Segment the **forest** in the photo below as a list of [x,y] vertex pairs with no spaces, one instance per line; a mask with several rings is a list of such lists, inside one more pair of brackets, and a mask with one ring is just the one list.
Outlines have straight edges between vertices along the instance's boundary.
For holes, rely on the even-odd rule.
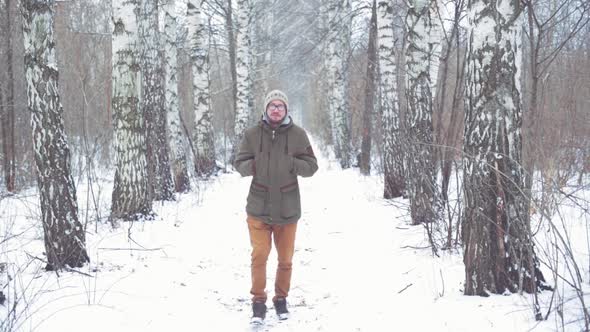
[[[511,310],[525,312],[517,325],[499,325],[514,330],[590,331],[590,145],[590,0],[257,0],[0,0],[0,298],[0,331],[50,331],[67,322],[66,318],[44,326],[56,314],[81,304],[110,307],[95,298],[108,293],[123,274],[145,269],[143,277],[167,265],[147,269],[148,261],[160,256],[181,257],[171,272],[197,275],[192,291],[213,307],[240,313],[248,299],[237,294],[208,295],[215,277],[236,287],[225,273],[236,268],[238,286],[248,281],[247,241],[232,233],[230,246],[213,255],[222,233],[245,219],[246,184],[232,166],[245,130],[261,121],[266,93],[277,88],[289,95],[288,115],[309,134],[320,163],[319,175],[302,181],[303,214],[300,229],[313,229],[296,253],[313,267],[294,301],[303,318],[269,324],[268,329],[364,331],[392,330],[399,302],[392,296],[392,309],[373,314],[363,311],[357,328],[313,313],[314,306],[329,310],[329,300],[348,311],[349,300],[335,300],[339,283],[329,295],[304,295],[325,282],[321,277],[356,279],[343,267],[327,268],[324,263],[341,255],[324,244],[333,242],[354,262],[378,275],[419,260],[420,272],[411,283],[395,274],[392,290],[417,307],[426,306],[414,292],[422,278],[429,278],[436,301],[455,291],[447,318],[432,321],[450,331],[473,328],[494,329],[476,321],[453,325],[468,296],[502,305],[509,294]],[[111,327],[116,330],[160,331],[171,322],[161,317],[152,327],[135,326],[121,315],[115,321],[132,327]],[[242,318],[223,312],[208,313],[203,315],[233,321]],[[373,223],[378,235],[354,227]],[[427,326],[409,322],[405,329],[421,330]],[[362,258],[346,247],[364,247]],[[177,331],[191,330],[179,318]],[[68,295],[67,288],[77,289],[83,296]],[[97,286],[99,280],[112,280],[111,286]],[[497,312],[489,320],[501,320],[504,314]],[[333,241],[334,232],[348,240]],[[370,284],[369,275],[356,278]],[[354,292],[362,302],[367,294]],[[218,330],[233,330],[239,323]],[[318,226],[326,218],[331,226]],[[200,262],[196,269],[188,257]]]

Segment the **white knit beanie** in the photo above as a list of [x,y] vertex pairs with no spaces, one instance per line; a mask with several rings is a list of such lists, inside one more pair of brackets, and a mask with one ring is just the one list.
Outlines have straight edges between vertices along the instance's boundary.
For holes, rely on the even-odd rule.
[[264,103],[264,108],[263,112],[266,113],[266,109],[269,103],[273,100],[279,100],[281,101],[285,104],[287,112],[289,108],[288,103],[288,99],[285,93],[279,90],[273,90],[266,95]]

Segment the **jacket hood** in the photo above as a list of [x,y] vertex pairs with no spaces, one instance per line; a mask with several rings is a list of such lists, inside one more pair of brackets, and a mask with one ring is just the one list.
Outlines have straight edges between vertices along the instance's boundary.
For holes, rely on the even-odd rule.
[[[277,129],[287,128],[291,126],[293,123],[292,119],[290,115],[286,115],[279,127]],[[264,113],[262,117],[260,122],[263,127],[267,127],[268,129],[272,129],[266,113]]]

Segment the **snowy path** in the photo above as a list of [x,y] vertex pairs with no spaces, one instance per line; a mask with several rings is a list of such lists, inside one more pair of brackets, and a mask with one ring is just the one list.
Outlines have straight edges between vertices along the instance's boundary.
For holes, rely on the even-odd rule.
[[[487,299],[461,296],[463,270],[460,255],[449,255],[433,260],[429,249],[410,249],[425,245],[422,227],[408,227],[401,210],[380,200],[381,186],[377,177],[362,177],[354,170],[331,169],[326,160],[320,160],[320,170],[313,178],[301,179],[303,215],[298,227],[290,303],[291,319],[278,322],[271,307],[263,331],[473,331],[476,325],[478,331],[524,331],[532,327],[529,309],[523,298],[497,296]],[[183,195],[179,201],[154,207],[160,220],[133,225],[130,232],[135,243],[127,238],[128,224],[110,232],[107,227],[87,239],[92,261],[89,271],[94,277],[90,278],[75,274],[64,274],[58,280],[53,276],[43,276],[44,284],[55,291],[37,298],[36,306],[49,303],[38,310],[24,328],[34,327],[38,331],[79,331],[80,327],[72,324],[72,319],[83,322],[83,331],[247,331],[250,312],[249,242],[244,209],[249,180],[230,173],[220,177],[204,191],[198,201],[195,193]],[[273,251],[269,260],[267,290],[273,290],[276,256]],[[117,250],[128,248],[140,249],[139,243],[145,250]],[[95,266],[100,273],[91,272]]]

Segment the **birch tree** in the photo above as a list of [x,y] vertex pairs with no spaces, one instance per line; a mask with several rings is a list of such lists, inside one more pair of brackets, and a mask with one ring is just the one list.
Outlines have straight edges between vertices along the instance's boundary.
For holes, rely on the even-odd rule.
[[164,107],[165,98],[163,65],[160,53],[159,12],[158,0],[140,0],[140,7],[139,28],[141,79],[141,91],[140,106],[145,118],[147,138],[147,157],[149,189],[153,200],[173,200],[173,187],[171,175],[166,132],[166,113]]
[[34,153],[36,166],[46,254],[47,258],[46,270],[57,270],[67,266],[80,267],[89,260],[85,247],[85,233],[82,225],[78,219],[78,210],[76,198],[76,191],[71,173],[70,160],[70,151],[67,143],[62,116],[63,112],[59,94],[58,81],[59,75],[55,51],[54,24],[54,15],[55,0],[24,0],[22,4],[23,25],[25,52],[24,60],[27,86],[28,108],[31,114]]
[[251,44],[250,38],[251,28],[251,7],[250,0],[237,0],[237,24],[238,28],[236,40],[236,81],[237,85],[236,108],[236,112],[234,130],[235,135],[234,142],[234,151],[233,156],[238,147],[243,133],[247,126],[250,113],[250,97],[252,93],[251,68],[251,54],[250,50]]
[[116,159],[116,168],[113,188],[111,217],[132,220],[148,217],[152,214],[152,206],[148,191],[146,137],[144,115],[139,106],[139,93],[141,89],[140,71],[137,42],[138,34],[137,18],[138,6],[138,0],[113,0],[113,10],[114,30],[112,36],[112,66],[112,103],[114,122]]
[[[232,100],[232,111],[236,113],[237,107],[237,97],[238,93],[237,82],[237,74],[236,55],[237,51],[236,38],[236,31],[235,27],[234,20],[233,6],[234,0],[227,0],[227,8],[223,8],[225,15],[225,26],[227,33],[229,62],[231,78]],[[233,131],[237,128],[232,128]]]
[[384,193],[384,198],[389,199],[402,196],[405,189],[405,182],[403,174],[403,151],[401,141],[401,137],[400,122],[396,75],[397,74],[396,63],[394,32],[394,13],[392,1],[378,1],[378,11],[377,15],[378,33],[379,79],[379,90],[382,121],[383,149]]
[[468,20],[471,27],[469,41],[466,87],[466,109],[464,138],[463,187],[465,202],[463,232],[466,295],[485,295],[489,292],[498,294],[517,291],[536,292],[543,281],[534,250],[528,215],[529,198],[522,194],[525,182],[521,161],[522,147],[521,136],[522,116],[520,80],[522,55],[521,44],[522,7],[520,0],[500,1],[470,0],[468,4]]
[[331,0],[328,4],[329,30],[327,51],[327,55],[328,105],[328,110],[330,114],[333,141],[336,158],[338,159],[342,168],[347,168],[351,166],[352,160],[352,149],[350,139],[350,116],[349,105],[347,99],[347,77],[346,68],[347,56],[349,52],[350,40],[351,18],[351,7],[350,0]]
[[406,21],[408,35],[406,57],[406,83],[408,152],[408,187],[412,224],[437,221],[440,217],[439,210],[441,205],[439,200],[436,179],[436,172],[433,142],[433,126],[432,122],[433,104],[433,92],[432,81],[437,79],[430,76],[431,72],[432,53],[435,48],[436,41],[432,39],[433,23],[435,19],[436,2],[429,0],[411,0],[409,6]]
[[170,152],[175,192],[184,192],[190,190],[190,182],[188,174],[186,156],[183,143],[180,119],[180,112],[178,92],[178,81],[177,79],[178,67],[177,59],[178,55],[178,49],[176,4],[176,0],[163,0],[164,20],[164,57],[165,85],[166,89],[165,100],[165,108],[167,113],[168,137],[168,141],[170,145]]
[[[429,55],[429,72],[431,91],[433,102],[436,100],[436,96],[438,92],[438,78],[442,49],[442,45],[441,41],[444,37],[442,24],[445,19],[441,15],[438,6],[444,6],[444,4],[437,0],[426,0],[429,4],[429,30],[430,28],[429,39],[430,48]],[[418,6],[422,0],[418,0]]]
[[205,20],[201,10],[203,0],[189,0],[187,4],[187,13],[188,39],[190,44],[192,68],[193,90],[193,106],[195,115],[194,144],[194,164],[196,174],[201,177],[206,177],[212,174],[215,170],[216,166],[215,161],[214,138],[212,122],[210,92],[208,42]]

